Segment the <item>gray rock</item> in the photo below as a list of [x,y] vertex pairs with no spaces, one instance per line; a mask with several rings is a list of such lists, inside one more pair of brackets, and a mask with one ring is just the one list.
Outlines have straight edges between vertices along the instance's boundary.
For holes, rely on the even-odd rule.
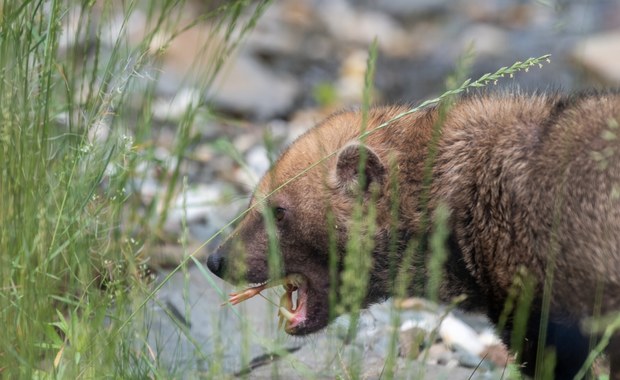
[[380,47],[385,48],[389,51],[395,49],[406,44],[407,39],[407,34],[397,21],[387,14],[363,8],[356,8],[352,6],[345,0],[332,0],[323,4],[319,9],[321,19],[331,36],[345,42],[358,44],[362,47],[367,48],[377,37],[381,42]]
[[[349,316],[341,316],[326,330],[303,339],[289,337],[277,329],[276,306],[280,292],[273,290],[262,291],[263,297],[254,297],[237,306],[221,305],[232,288],[212,275],[203,267],[191,267],[185,272],[181,269],[167,281],[152,301],[148,302],[144,310],[142,322],[149,330],[145,338],[161,366],[184,378],[208,373],[210,377],[225,378],[244,373],[252,379],[270,379],[276,376],[283,379],[325,379],[358,377],[369,379],[380,379],[384,373],[392,332],[386,322],[392,310],[389,302],[373,306],[370,311],[362,313],[356,338],[350,343],[343,342],[342,334],[350,320]],[[395,358],[394,371],[396,378],[418,378],[433,379],[469,378],[473,369],[449,367],[473,362],[473,358],[464,358],[452,352],[443,343],[436,343],[418,357],[429,361]],[[483,372],[477,370],[472,379],[482,378]],[[168,273],[161,272],[160,280]]]
[[[180,271],[171,277],[152,300],[145,306],[143,322],[148,330],[147,340],[153,352],[157,353],[159,360],[164,367],[174,371],[182,367],[181,373],[206,370],[212,375],[238,372],[248,364],[252,358],[274,350],[278,347],[286,347],[286,338],[282,332],[276,331],[275,307],[260,297],[248,300],[239,306],[221,305],[226,299],[226,295],[232,291],[231,287],[208,273],[208,269],[191,267],[186,274]],[[277,295],[268,290],[264,296],[277,300]],[[160,279],[165,276],[167,272],[161,272]]]
[[275,73],[248,54],[240,54],[236,57],[228,61],[229,63],[221,73],[207,95],[207,99],[218,108],[237,113],[247,115],[256,119],[263,120],[284,114],[291,109],[300,91],[299,83],[288,73]]
[[253,53],[269,54],[282,56],[283,55],[292,56],[296,54],[305,54],[301,51],[307,30],[307,26],[317,22],[314,12],[303,2],[285,2],[275,2],[271,4],[258,20],[255,27],[248,36],[244,48]]
[[458,361],[459,365],[468,368],[478,368],[482,370],[486,370],[490,369],[490,362],[483,360],[480,356],[473,354],[466,349],[464,349],[458,345],[454,345],[455,355]]
[[429,351],[422,354],[422,358],[426,359],[430,363],[445,365],[453,359],[453,353],[442,343],[434,343],[426,350]]
[[391,14],[395,17],[406,17],[426,15],[429,13],[437,13],[445,10],[447,5],[452,2],[445,0],[418,0],[414,1],[408,0],[386,0],[378,1],[366,0],[362,3],[374,9]]
[[263,145],[256,145],[247,152],[245,156],[247,162],[250,169],[252,173],[255,178],[259,178],[263,176],[267,171],[271,165],[269,158],[269,154],[266,149]]
[[413,327],[408,329],[400,331],[399,338],[399,355],[406,358],[415,359],[420,355],[421,348],[423,347],[427,334],[425,330],[418,327]]

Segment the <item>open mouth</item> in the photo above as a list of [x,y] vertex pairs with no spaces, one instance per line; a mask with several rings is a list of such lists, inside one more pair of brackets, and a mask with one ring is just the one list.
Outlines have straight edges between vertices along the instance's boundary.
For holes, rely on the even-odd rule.
[[[298,274],[291,274],[281,279],[253,285],[240,292],[230,293],[228,303],[235,305],[240,303],[259,294],[266,289],[281,285],[285,288],[285,292],[281,297],[278,311],[279,323],[279,329],[284,323],[284,330],[288,333],[293,333],[297,327],[306,320],[307,312],[308,287],[306,278],[302,275]],[[296,297],[293,296],[296,291]]]

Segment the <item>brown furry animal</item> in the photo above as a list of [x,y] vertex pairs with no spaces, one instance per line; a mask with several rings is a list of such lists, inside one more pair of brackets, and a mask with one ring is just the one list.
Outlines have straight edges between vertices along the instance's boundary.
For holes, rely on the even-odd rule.
[[[342,270],[354,204],[360,195],[366,207],[372,202],[377,212],[371,270],[364,306],[391,296],[396,284],[389,264],[402,265],[407,245],[414,237],[424,248],[433,223],[424,223],[425,215],[435,216],[438,205],[448,206],[450,233],[446,243],[449,252],[439,293],[443,301],[465,294],[464,309],[484,312],[497,324],[517,275],[524,272],[534,280],[533,302],[521,357],[525,373],[534,374],[545,280],[551,285],[549,314],[546,326],[546,345],[557,350],[556,379],[567,379],[575,376],[591,349],[582,321],[589,317],[620,312],[620,104],[620,95],[613,93],[569,95],[494,95],[472,96],[459,100],[442,119],[438,108],[431,108],[403,117],[368,135],[362,144],[358,138],[362,121],[361,112],[343,112],[332,116],[293,143],[261,181],[251,201],[252,207],[225,244],[207,260],[210,271],[233,282],[245,281],[264,285],[279,276],[291,292],[298,289],[298,304],[294,311],[291,303],[283,312],[288,334],[305,335],[325,327],[330,319],[328,297],[331,284],[329,270],[330,235],[334,237],[338,270]],[[272,220],[283,265],[276,272],[268,267],[269,238],[265,218]],[[407,110],[403,107],[384,107],[370,110],[367,129],[373,129]],[[613,380],[620,380],[620,331],[614,335],[607,349]],[[429,153],[435,154],[430,186],[425,190],[425,165]],[[424,263],[405,268],[421,283],[426,283]],[[397,199],[397,222],[393,221],[392,199]],[[442,132],[433,141],[433,131],[440,124]],[[410,294],[426,291],[411,284]],[[509,317],[505,329],[510,331],[513,321]],[[420,201],[427,194],[428,208]],[[333,227],[326,221],[333,214]],[[363,168],[358,164],[364,155]]]

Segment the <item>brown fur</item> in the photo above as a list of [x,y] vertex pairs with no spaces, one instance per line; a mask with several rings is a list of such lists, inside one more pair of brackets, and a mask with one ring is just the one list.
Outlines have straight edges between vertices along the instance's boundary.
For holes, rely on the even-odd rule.
[[[267,262],[268,240],[259,202],[266,196],[265,206],[285,209],[275,226],[283,263],[282,274],[300,273],[308,279],[308,321],[290,333],[306,334],[322,328],[329,322],[328,213],[334,213],[338,253],[343,256],[359,179],[358,166],[360,147],[366,147],[364,202],[371,202],[371,192],[378,191],[375,246],[366,303],[376,302],[389,296],[395,287],[388,257],[390,239],[398,240],[398,257],[413,236],[424,240],[432,231],[422,225],[426,210],[420,202],[424,193],[424,169],[434,128],[439,123],[443,131],[437,143],[428,207],[431,217],[439,203],[449,208],[449,251],[439,295],[445,302],[464,293],[463,308],[485,312],[497,324],[514,280],[522,267],[534,278],[536,290],[523,354],[524,372],[534,373],[544,281],[552,281],[547,344],[557,349],[556,378],[570,378],[589,353],[588,337],[579,327],[585,317],[620,312],[620,127],[620,95],[609,93],[573,95],[509,95],[473,96],[457,101],[440,124],[439,110],[432,108],[404,117],[369,135],[362,145],[357,139],[362,121],[360,112],[344,112],[332,116],[297,140],[262,179],[250,204],[254,206],[220,250],[210,257],[208,264],[214,272],[233,281],[263,282],[270,278]],[[403,107],[372,108],[367,126],[370,130],[407,109]],[[608,352],[612,366],[612,379],[620,380],[620,332],[612,340]],[[397,198],[399,214],[396,229],[391,222],[390,199]],[[425,275],[424,267],[409,269],[418,278]],[[398,193],[393,195],[393,177],[398,184]],[[595,304],[597,290],[601,290],[600,305]],[[422,291],[411,286],[410,293]]]

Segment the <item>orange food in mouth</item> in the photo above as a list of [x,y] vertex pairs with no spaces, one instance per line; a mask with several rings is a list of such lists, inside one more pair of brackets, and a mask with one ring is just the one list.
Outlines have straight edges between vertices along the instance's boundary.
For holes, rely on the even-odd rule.
[[[293,274],[279,280],[269,281],[258,285],[247,288],[240,292],[231,293],[227,303],[234,305],[238,304],[259,294],[264,290],[270,288],[280,285],[284,286],[285,292],[281,297],[279,305],[278,314],[279,321],[278,328],[284,327],[285,331],[289,332],[296,326],[302,323],[306,318],[307,283],[304,276],[297,274]],[[293,293],[297,290],[297,304],[294,306]]]

